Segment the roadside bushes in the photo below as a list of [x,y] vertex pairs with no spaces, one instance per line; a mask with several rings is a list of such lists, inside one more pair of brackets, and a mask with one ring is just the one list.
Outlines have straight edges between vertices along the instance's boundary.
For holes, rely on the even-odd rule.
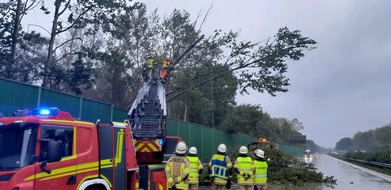
[[[286,154],[279,150],[271,147],[261,147],[265,152],[265,157],[268,161],[268,183],[277,184],[292,184],[300,186],[306,183],[320,183],[335,184],[337,180],[332,177],[334,176],[326,176],[322,173],[317,171],[317,169],[312,165],[307,165],[295,157],[290,155]],[[228,149],[228,154],[233,161],[238,155],[237,149]],[[249,151],[251,156],[253,151],[256,147],[252,147]],[[235,181],[236,176],[233,176],[233,181]]]
[[[268,183],[279,185],[282,184],[292,184],[297,186],[301,186],[307,183],[323,183],[326,185],[332,185],[336,184],[336,179],[332,176],[326,176],[322,173],[317,171],[313,164],[307,165],[302,161],[293,156],[286,154],[279,150],[271,147],[261,147],[265,152],[265,157],[268,161]],[[233,148],[228,148],[227,153],[233,162],[238,155],[238,151],[239,147],[231,147]],[[209,184],[210,179],[207,170],[203,170],[205,171],[201,174],[201,184]],[[236,174],[234,174],[231,179],[232,183],[236,183]],[[252,151],[256,148],[251,147],[249,151],[250,155],[254,155]]]
[[268,174],[268,181],[274,184],[284,184],[291,183],[295,185],[302,185],[305,183],[324,183],[335,184],[337,180],[330,176],[326,176],[322,173],[317,171],[317,169],[312,164],[308,165],[294,157],[290,155],[286,155],[279,150],[271,148],[266,148],[265,150],[266,154],[270,160],[268,162],[269,167]]
[[387,163],[391,164],[391,151],[373,152],[369,152],[357,151],[355,151],[353,152],[344,153],[346,154],[344,156],[348,158],[357,159],[368,161],[379,162],[383,163]]

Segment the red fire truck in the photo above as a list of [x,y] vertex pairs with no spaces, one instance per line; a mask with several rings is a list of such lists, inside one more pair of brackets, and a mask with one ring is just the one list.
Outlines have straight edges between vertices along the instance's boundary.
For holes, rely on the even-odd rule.
[[152,189],[167,189],[167,184],[164,175],[164,164],[139,165],[136,160],[133,138],[127,122],[121,123],[113,122],[109,124],[103,124],[74,120],[69,113],[61,111],[56,108],[38,109],[18,113],[13,117],[5,117],[0,114],[0,190],[51,190],[55,189],[66,190],[104,190],[115,189],[119,190]]

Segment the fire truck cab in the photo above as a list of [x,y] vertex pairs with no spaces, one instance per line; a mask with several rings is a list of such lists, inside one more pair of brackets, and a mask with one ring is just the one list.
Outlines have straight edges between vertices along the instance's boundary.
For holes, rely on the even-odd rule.
[[[107,124],[103,124],[74,120],[69,113],[60,111],[56,108],[38,109],[18,113],[13,117],[0,116],[0,189],[11,190],[42,190],[47,189],[76,190],[93,190],[126,189],[133,190],[141,188],[139,184],[140,178],[148,181],[148,186],[143,189],[152,189],[152,187],[167,189],[162,166],[139,166],[136,159],[134,146],[131,132],[126,122],[122,123],[114,122]],[[148,176],[141,176],[139,168],[147,168]],[[161,168],[149,171],[148,168]]]

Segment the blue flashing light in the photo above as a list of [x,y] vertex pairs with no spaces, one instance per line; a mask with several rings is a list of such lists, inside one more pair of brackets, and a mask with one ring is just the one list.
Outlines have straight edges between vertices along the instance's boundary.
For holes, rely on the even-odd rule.
[[60,111],[58,108],[36,108],[38,109],[34,109],[30,111],[29,111],[27,115],[45,116],[53,116],[57,115]]
[[163,145],[163,140],[162,139],[158,141],[158,145]]
[[49,115],[50,114],[50,110],[46,109],[40,109],[39,112],[40,115]]

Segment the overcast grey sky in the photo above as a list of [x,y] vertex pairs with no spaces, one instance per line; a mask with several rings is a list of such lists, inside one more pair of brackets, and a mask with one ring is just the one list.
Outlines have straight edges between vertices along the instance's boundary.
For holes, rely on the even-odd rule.
[[291,84],[287,93],[280,93],[275,97],[254,92],[247,96],[236,98],[239,103],[259,104],[273,117],[298,118],[304,125],[305,129],[301,132],[321,146],[326,147],[334,147],[336,142],[344,137],[352,137],[358,131],[364,131],[381,127],[391,122],[391,82],[388,78],[391,68],[390,62],[391,58],[391,1],[385,0],[324,0],[320,1],[308,0],[283,1],[273,0],[217,0],[213,1],[205,0],[190,1],[180,0],[149,0],[145,1],[149,10],[159,7],[159,13],[168,15],[174,8],[187,10],[195,18],[200,10],[204,14],[213,2],[213,7],[203,28],[206,35],[210,34],[215,29],[241,31],[241,38],[246,40],[261,41],[274,35],[280,27],[287,26],[292,30],[297,29],[301,30],[302,34],[318,41],[318,49],[306,53],[306,57],[298,62],[292,62],[289,67],[288,74]]
[[[254,0],[199,0],[195,1],[185,0],[144,0],[150,12],[156,8],[161,15],[169,15],[174,8],[181,9],[188,11],[194,20],[200,11],[204,15],[213,2],[213,7],[202,29],[205,35],[209,35],[216,29],[241,31],[241,40],[262,41],[274,35],[280,27],[287,26],[292,30],[299,29],[303,35],[310,37],[318,42],[318,49],[306,53],[306,57],[298,62],[292,62],[289,67],[287,75],[290,79],[291,86],[288,93],[280,93],[275,97],[254,92],[247,96],[241,96],[237,98],[238,103],[259,104],[273,117],[298,118],[304,125],[305,129],[301,132],[320,146],[327,147],[334,147],[336,142],[344,137],[351,137],[358,131],[364,131],[381,127],[391,122],[391,84],[391,80],[387,80],[391,67],[388,63],[391,58],[391,1],[387,0]],[[38,13],[31,13],[24,20],[25,24],[36,24],[49,28],[50,21],[46,22],[40,19]]]

